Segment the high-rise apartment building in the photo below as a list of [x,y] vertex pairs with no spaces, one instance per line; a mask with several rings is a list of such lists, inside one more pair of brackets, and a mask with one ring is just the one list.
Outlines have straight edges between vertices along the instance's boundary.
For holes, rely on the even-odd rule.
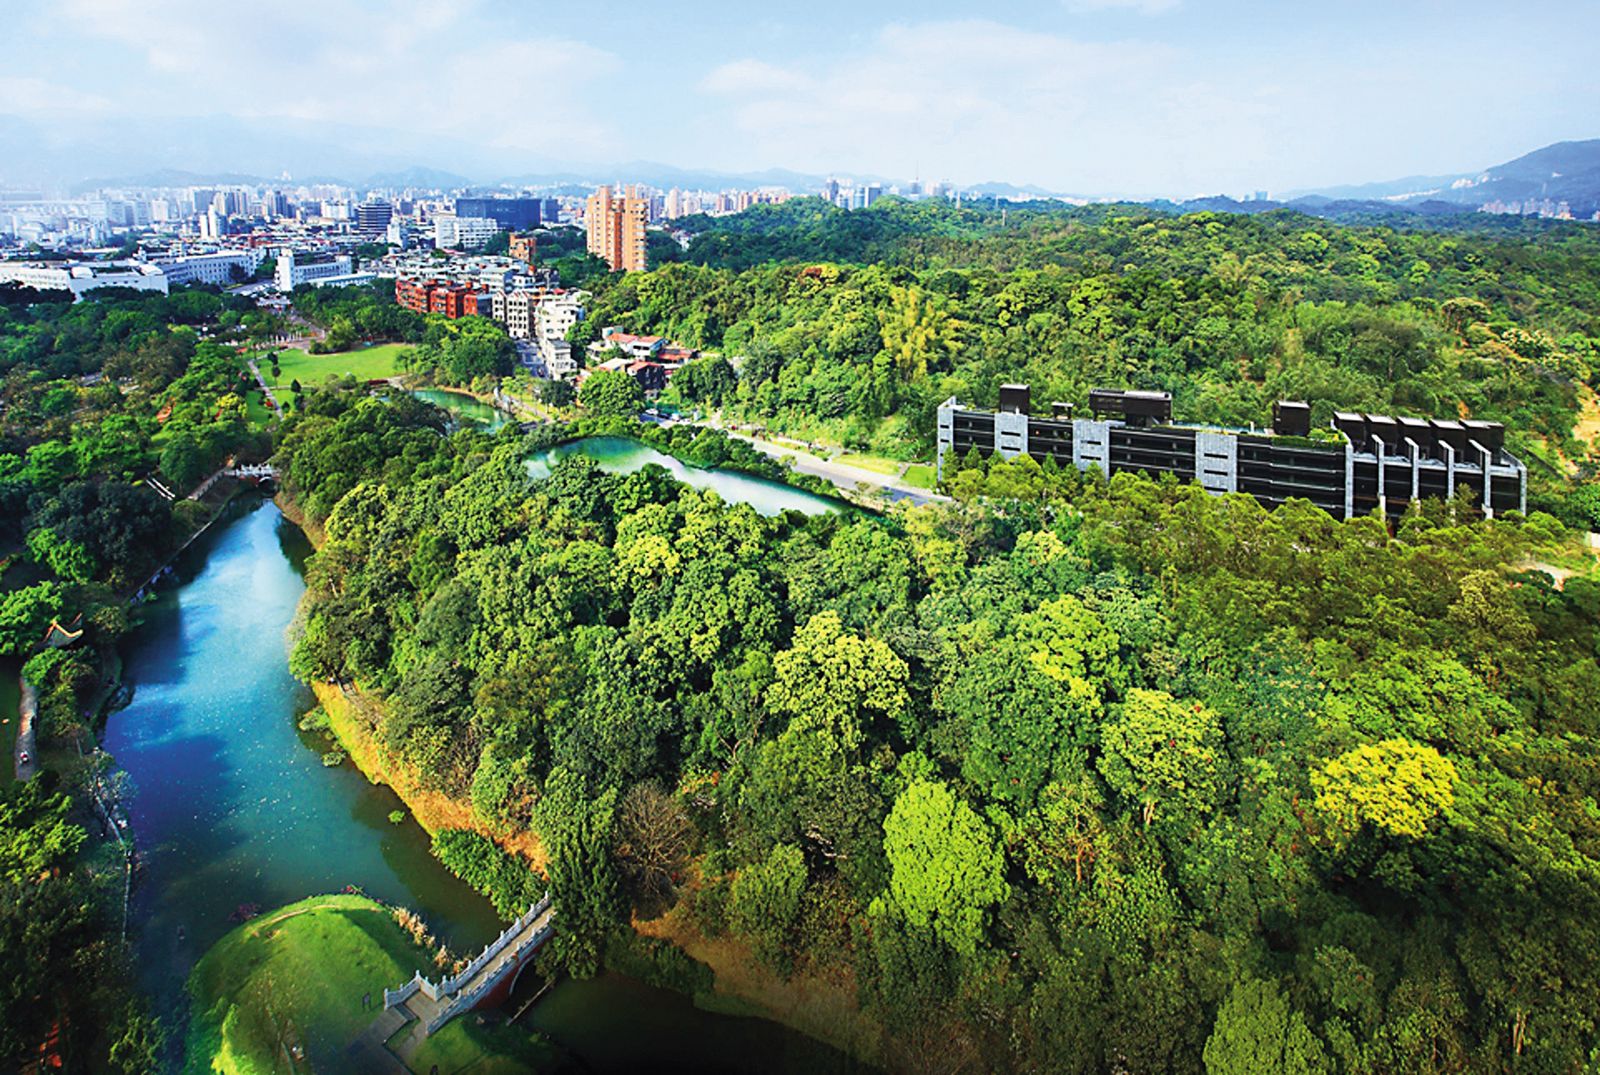
[[585,219],[588,251],[605,260],[614,271],[644,271],[647,267],[646,244],[646,228],[649,208],[648,201],[635,186],[628,187],[622,197],[615,196],[610,186],[603,186],[587,198]]

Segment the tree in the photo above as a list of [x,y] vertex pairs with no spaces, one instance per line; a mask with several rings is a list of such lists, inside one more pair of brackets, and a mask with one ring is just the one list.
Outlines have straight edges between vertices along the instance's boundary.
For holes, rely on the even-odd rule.
[[1023,807],[1030,806],[1048,781],[1064,776],[1087,755],[1100,707],[1086,680],[1076,692],[1070,684],[1040,671],[1016,643],[1007,641],[986,647],[970,661],[962,662],[936,696],[940,709],[950,714],[951,751],[956,755],[963,775],[996,801]]
[[618,806],[616,829],[616,854],[640,894],[649,899],[669,899],[690,850],[693,829],[681,802],[653,780],[634,784],[622,797]]
[[1097,615],[1072,596],[1063,596],[1041,604],[1038,610],[1021,618],[1017,631],[1018,639],[1029,649],[1029,658],[1040,673],[1066,685],[1074,697],[1101,699],[1119,693],[1126,684],[1126,675],[1118,654],[1119,640]]
[[910,925],[930,932],[959,953],[972,955],[983,936],[988,909],[1008,897],[1010,890],[1003,877],[1003,858],[987,825],[941,781],[916,780],[902,790],[884,823],[884,849],[892,871],[887,896]]
[[1349,839],[1364,823],[1391,835],[1419,839],[1427,834],[1429,824],[1452,806],[1458,774],[1455,765],[1430,746],[1415,744],[1402,739],[1388,739],[1349,750],[1310,773],[1316,796],[1314,805],[1338,842]]
[[1166,692],[1135,688],[1102,729],[1099,768],[1109,785],[1129,801],[1140,805],[1143,823],[1148,826],[1162,805],[1174,821],[1197,821],[1217,805],[1222,789],[1224,759],[1220,722],[1216,714],[1200,702],[1179,701]]
[[790,648],[774,657],[775,678],[768,697],[773,708],[790,715],[796,729],[815,730],[834,737],[846,753],[854,753],[865,743],[868,722],[876,716],[898,721],[908,707],[906,664],[884,643],[874,639],[864,639],[845,631],[836,612],[820,612],[795,634]]
[[587,977],[597,973],[607,939],[617,927],[623,908],[611,855],[617,797],[614,789],[593,795],[579,775],[558,767],[546,779],[544,795],[535,811],[535,822],[549,856],[547,868],[553,896],[560,911],[563,928],[557,932],[554,946],[559,960],[574,976]]
[[166,1039],[166,1034],[159,1021],[136,1002],[130,1002],[122,1012],[109,1048],[109,1059],[112,1069],[124,1075],[143,1075],[159,1068]]
[[163,474],[167,476],[180,492],[196,485],[205,475],[208,461],[198,440],[188,429],[175,432],[160,455],[160,467]]
[[54,582],[44,582],[0,595],[0,653],[21,656],[43,642],[45,632],[52,618],[60,614],[63,606],[63,593],[59,584]]
[[583,381],[578,393],[578,401],[585,410],[597,416],[606,417],[635,417],[644,406],[644,393],[631,376],[620,370],[595,370]]
[[563,407],[571,405],[575,397],[575,393],[571,383],[565,380],[556,379],[540,382],[538,392],[541,401],[554,407]]
[[1215,1023],[1202,1055],[1209,1075],[1253,1075],[1270,1072],[1286,1075],[1320,1075],[1330,1069],[1321,1043],[1309,1027],[1302,1013],[1292,1008],[1287,998],[1274,982],[1251,979],[1235,984],[1218,1011]]
[[753,942],[759,959],[782,969],[786,967],[789,935],[798,915],[807,878],[804,856],[797,846],[781,844],[772,848],[764,859],[743,867],[733,881],[729,907],[731,921],[738,931]]
[[93,558],[81,543],[64,539],[53,530],[46,526],[30,532],[27,539],[28,548],[35,561],[45,566],[58,577],[66,581],[82,583],[92,578],[96,571],[96,565]]

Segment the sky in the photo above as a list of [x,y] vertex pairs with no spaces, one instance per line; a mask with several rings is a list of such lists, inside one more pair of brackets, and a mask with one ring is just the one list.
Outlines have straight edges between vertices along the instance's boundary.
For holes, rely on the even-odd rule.
[[[1432,0],[1066,0],[888,3],[627,2],[594,0],[562,5],[508,0],[277,0],[261,6],[206,0],[0,0],[9,45],[0,75],[0,113],[60,131],[107,129],[127,120],[178,127],[196,117],[247,122],[257,142],[277,131],[368,130],[419,163],[476,177],[641,160],[734,172],[781,168],[816,174],[1031,184],[1062,194],[1138,197],[1249,193],[1474,171],[1555,141],[1600,136],[1600,64],[1593,63],[1593,3]],[[191,168],[177,144],[167,165]]]

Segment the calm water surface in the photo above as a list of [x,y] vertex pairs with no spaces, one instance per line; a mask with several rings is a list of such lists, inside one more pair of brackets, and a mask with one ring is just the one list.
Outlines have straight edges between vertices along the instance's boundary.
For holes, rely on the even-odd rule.
[[178,566],[178,584],[143,609],[145,624],[132,635],[125,656],[125,680],[133,691],[131,704],[108,718],[104,743],[135,785],[127,810],[146,864],[135,893],[133,917],[140,931],[141,962],[152,987],[165,996],[182,983],[194,961],[235,923],[229,919],[242,904],[268,908],[350,885],[418,910],[451,947],[475,948],[500,928],[491,906],[431,857],[427,835],[411,820],[391,825],[386,815],[404,807],[389,789],[373,785],[348,762],[333,770],[321,764],[327,737],[299,732],[296,720],[315,705],[313,695],[288,673],[286,632],[304,589],[300,568],[310,549],[302,533],[269,502],[257,500],[190,550]]
[[762,515],[776,515],[788,510],[797,510],[809,515],[842,511],[848,506],[842,501],[810,493],[785,484],[730,470],[694,467],[658,451],[641,441],[625,437],[597,436],[564,443],[534,454],[528,461],[529,473],[536,478],[547,477],[554,464],[569,456],[579,455],[594,459],[606,472],[622,474],[631,473],[653,463],[667,469],[676,480],[701,488],[711,488],[729,503],[749,503]]
[[411,390],[411,395],[448,411],[458,419],[490,432],[494,431],[514,420],[510,414],[464,393],[434,388]]

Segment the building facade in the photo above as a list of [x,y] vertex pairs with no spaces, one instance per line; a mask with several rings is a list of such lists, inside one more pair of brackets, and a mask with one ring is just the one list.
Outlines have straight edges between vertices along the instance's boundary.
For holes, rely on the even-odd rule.
[[1504,447],[1504,426],[1491,422],[1407,418],[1340,412],[1329,430],[1312,432],[1309,405],[1284,401],[1275,405],[1273,429],[1256,432],[1174,424],[1169,394],[1095,389],[1090,394],[1090,418],[1073,418],[1071,404],[1052,403],[1049,416],[1032,416],[1026,385],[1005,385],[997,412],[967,407],[952,396],[937,409],[937,468],[941,481],[952,460],[965,458],[972,450],[1009,459],[1025,454],[1082,470],[1095,468],[1107,476],[1123,470],[1175,475],[1180,481],[1195,481],[1214,494],[1245,492],[1270,509],[1292,497],[1306,499],[1339,519],[1347,519],[1377,510],[1387,518],[1399,518],[1411,503],[1429,497],[1449,499],[1465,493],[1487,514],[1526,510],[1527,467]]
[[532,234],[513,234],[509,237],[508,250],[509,256],[531,266],[536,261],[537,253],[537,238]]
[[503,230],[524,230],[538,227],[541,223],[541,199],[533,197],[486,197],[482,198],[458,198],[455,202],[455,212],[458,217],[486,218],[494,221]]
[[0,261],[0,281],[12,282],[39,290],[62,290],[71,292],[76,302],[87,292],[108,287],[119,287],[145,291],[168,292],[168,277],[158,265],[139,262],[115,263],[80,263]]
[[484,245],[499,229],[499,225],[491,218],[462,216],[458,214],[440,214],[434,217],[434,235],[436,249],[475,249]]
[[257,247],[208,253],[180,255],[152,259],[164,271],[171,286],[198,284],[225,286],[235,283],[236,272],[246,278],[255,273],[267,255],[266,247]]
[[393,206],[387,202],[368,202],[356,206],[356,219],[357,233],[363,238],[369,240],[380,240],[385,236],[393,215]]
[[276,259],[275,282],[279,291],[287,293],[300,286],[335,277],[346,277],[353,274],[353,264],[350,255],[340,255],[312,260],[301,258],[291,248],[284,248]]
[[645,271],[647,267],[646,234],[649,207],[647,198],[642,197],[637,187],[630,186],[621,197],[615,196],[610,186],[602,186],[587,199],[585,218],[588,251],[604,260],[615,271]]
[[451,320],[465,316],[493,317],[494,313],[494,295],[490,292],[447,281],[397,278],[395,282],[395,297],[398,304],[416,312],[440,314]]

